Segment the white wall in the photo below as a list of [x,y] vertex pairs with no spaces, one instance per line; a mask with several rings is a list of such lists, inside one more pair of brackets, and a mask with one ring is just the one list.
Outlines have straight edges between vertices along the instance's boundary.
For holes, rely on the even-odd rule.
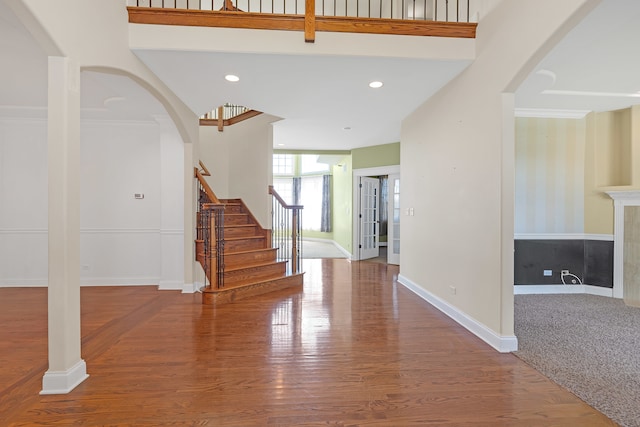
[[45,284],[47,275],[47,128],[46,120],[38,119],[0,119],[0,286],[29,286]]
[[[182,289],[183,277],[183,144],[173,125],[163,132],[156,122],[127,122],[83,121],[81,131],[81,266],[81,283],[85,285],[122,284],[159,284],[166,288]],[[47,286],[47,130],[46,119],[0,119],[0,286]],[[144,200],[134,200],[134,193],[144,193]]]
[[[193,166],[197,165],[198,151],[198,125],[197,116],[154,74],[131,52],[129,45],[129,27],[125,0],[98,2],[87,2],[83,0],[66,0],[54,3],[47,0],[4,0],[30,31],[48,55],[67,57],[83,69],[127,75],[146,89],[163,105],[176,127],[183,143],[193,143],[190,147],[184,149],[184,161]],[[183,252],[185,268],[183,282],[192,284],[194,279],[193,275],[200,266],[195,262],[193,251],[195,207],[195,192],[190,167],[186,167],[184,179],[183,177],[185,199],[182,203],[184,210],[184,231]],[[74,13],[61,13],[62,9]]]
[[[91,122],[82,124],[81,137],[81,162],[82,166],[81,199],[81,283],[100,284],[118,284],[131,283],[150,284],[159,282],[160,272],[160,231],[161,217],[160,133],[157,125],[153,123],[113,123]],[[134,193],[144,193],[144,199],[134,199]]]
[[225,128],[223,132],[218,132],[216,126],[201,127],[200,136],[200,157],[213,176],[206,178],[218,198],[241,198],[264,228],[271,228],[271,197],[268,193],[268,187],[272,182],[272,176],[271,172],[273,147],[272,136],[273,131],[271,123],[281,119],[267,114],[263,114]]
[[185,161],[184,149],[185,147],[173,123],[168,117],[156,118],[160,126],[160,184],[161,190],[160,205],[161,270],[159,286],[162,289],[186,289],[184,281],[184,253],[191,248],[185,248],[184,241],[184,197]]
[[[401,281],[449,311],[450,315],[501,351],[512,351],[516,344],[513,327],[514,132],[513,91],[545,54],[598,1],[570,0],[560,3],[550,0],[532,2],[524,0],[508,0],[500,3],[478,25],[477,58],[471,66],[441,91],[421,106],[403,122],[401,143],[402,209],[414,208],[415,216],[403,216],[401,236]],[[541,14],[540,10],[553,10],[552,14]]]

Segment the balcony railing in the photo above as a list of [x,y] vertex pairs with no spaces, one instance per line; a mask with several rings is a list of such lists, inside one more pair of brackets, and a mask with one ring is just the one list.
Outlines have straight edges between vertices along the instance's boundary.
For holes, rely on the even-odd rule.
[[229,104],[226,104],[206,113],[200,117],[199,122],[200,126],[218,126],[218,131],[223,132],[224,127],[232,125],[262,114],[262,112],[242,106]]
[[[430,20],[442,22],[471,22],[476,16],[472,16],[471,0],[322,0],[315,0],[315,16],[376,18],[411,20]],[[211,11],[237,11],[255,13],[304,15],[306,0],[158,0],[128,0],[128,6]]]
[[315,40],[315,31],[347,32],[468,38],[475,38],[478,0],[128,0],[129,19],[130,23],[263,29],[305,31],[305,41],[311,42]]

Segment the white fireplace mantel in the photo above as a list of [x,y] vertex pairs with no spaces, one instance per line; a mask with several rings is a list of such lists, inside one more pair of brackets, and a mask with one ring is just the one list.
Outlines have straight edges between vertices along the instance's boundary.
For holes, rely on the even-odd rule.
[[640,189],[636,190],[624,190],[606,191],[606,194],[610,196],[614,202],[614,241],[613,298],[624,298],[624,284],[623,280],[624,262],[624,211],[626,206],[640,206]]

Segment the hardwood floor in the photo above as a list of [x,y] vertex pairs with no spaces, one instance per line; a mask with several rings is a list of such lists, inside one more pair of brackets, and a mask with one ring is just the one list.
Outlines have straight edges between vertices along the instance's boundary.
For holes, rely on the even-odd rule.
[[68,395],[39,396],[42,376],[47,367],[46,289],[0,289],[0,425],[21,426],[54,425],[225,426],[600,426],[614,423],[510,354],[500,354],[396,282],[397,266],[337,259],[305,260],[305,292],[264,294],[253,299],[218,307],[201,305],[201,295],[157,290],[153,287],[94,287],[82,289],[82,320],[83,354],[90,377]]

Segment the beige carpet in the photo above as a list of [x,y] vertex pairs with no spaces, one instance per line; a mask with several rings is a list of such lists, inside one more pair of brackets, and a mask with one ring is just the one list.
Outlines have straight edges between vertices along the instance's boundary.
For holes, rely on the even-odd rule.
[[515,332],[519,342],[519,350],[515,354],[536,369],[621,425],[627,427],[640,427],[640,309],[626,306],[622,300],[590,295],[575,294],[571,295],[515,295]]

